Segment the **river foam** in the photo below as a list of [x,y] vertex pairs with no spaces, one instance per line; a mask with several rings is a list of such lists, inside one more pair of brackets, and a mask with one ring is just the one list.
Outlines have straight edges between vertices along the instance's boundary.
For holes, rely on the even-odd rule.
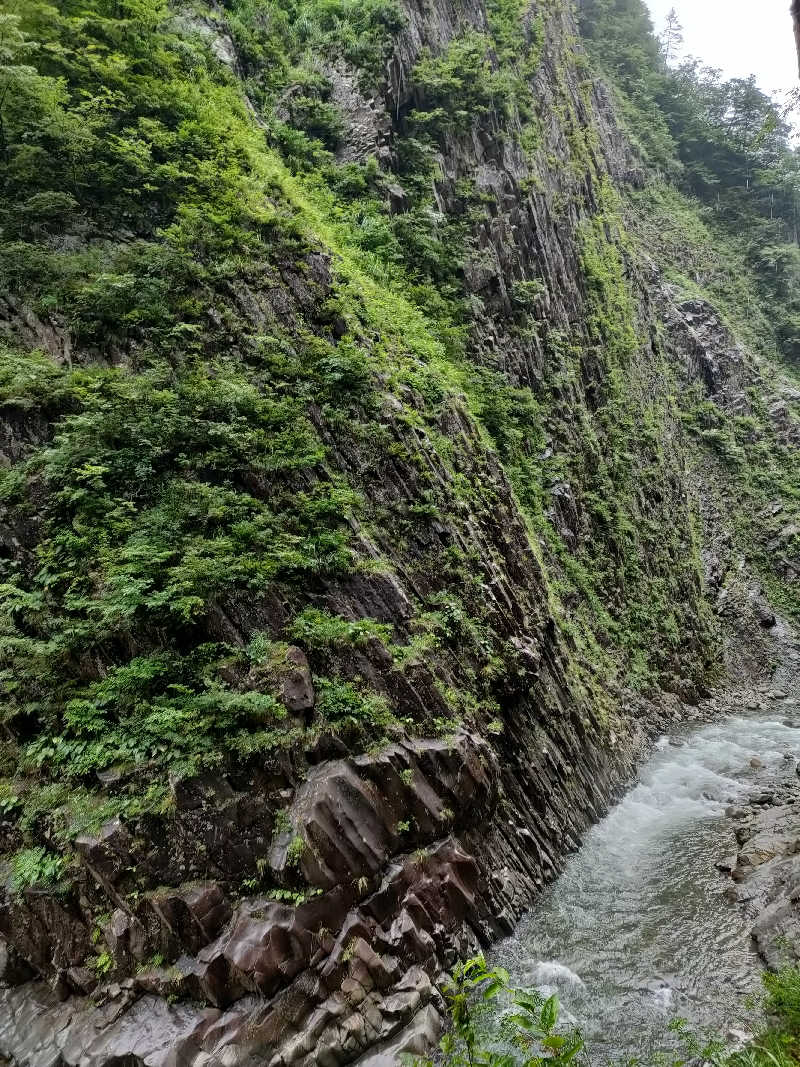
[[545,892],[514,934],[496,949],[491,958],[509,969],[515,982],[558,994],[565,1011],[581,1027],[595,1056],[618,1060],[645,1055],[668,1044],[667,1026],[670,1016],[681,1015],[697,1027],[724,1033],[731,1025],[747,1026],[745,995],[758,989],[762,965],[750,946],[749,923],[741,910],[724,899],[727,880],[714,865],[735,849],[732,827],[724,813],[727,806],[752,792],[788,755],[800,755],[800,717],[794,709],[776,703],[768,712],[742,714],[659,740],[637,783],[607,817],[589,832],[580,851],[571,858],[562,876]]

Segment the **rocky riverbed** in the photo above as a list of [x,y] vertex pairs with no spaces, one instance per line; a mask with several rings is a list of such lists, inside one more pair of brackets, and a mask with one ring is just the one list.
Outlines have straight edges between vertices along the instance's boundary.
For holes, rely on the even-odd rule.
[[[782,766],[765,774],[761,756],[754,754],[751,763],[755,773],[752,792],[725,811],[732,824],[732,853],[717,863],[719,869],[730,874],[732,882],[725,890],[726,897],[743,908],[752,925],[751,932],[754,945],[765,965],[776,970],[786,965],[797,965],[800,956],[800,750],[790,749],[785,752]],[[800,720],[800,702],[788,697],[783,704],[787,714],[786,725],[794,727]],[[780,691],[772,696],[783,702],[784,694]]]
[[727,690],[701,703],[656,742],[654,754],[642,767],[636,784],[610,814],[588,833],[582,847],[509,938],[495,952],[492,959],[509,968],[516,983],[558,993],[566,1015],[582,1029],[594,1056],[616,1062],[632,1054],[647,1059],[676,1041],[668,1026],[675,1015],[687,1019],[693,1029],[728,1036],[733,1043],[743,1040],[756,1024],[748,1005],[759,990],[763,966],[777,967],[795,960],[800,924],[796,887],[800,889],[800,713],[794,667],[795,644],[787,634],[780,668],[770,682]]

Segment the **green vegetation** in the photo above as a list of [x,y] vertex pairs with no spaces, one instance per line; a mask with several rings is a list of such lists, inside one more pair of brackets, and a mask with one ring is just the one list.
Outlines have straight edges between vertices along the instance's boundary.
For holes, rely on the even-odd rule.
[[[681,624],[641,569],[656,537],[635,537],[636,518],[606,462],[633,424],[618,383],[638,344],[617,241],[604,230],[614,197],[605,194],[603,216],[584,224],[584,268],[593,304],[592,343],[618,378],[607,429],[586,413],[570,474],[597,533],[577,554],[567,548],[547,516],[550,487],[573,436],[559,379],[535,389],[467,359],[477,306],[464,281],[464,267],[476,254],[474,232],[494,198],[465,177],[448,190],[449,210],[436,210],[437,151],[476,123],[507,123],[527,153],[537,142],[538,117],[530,89],[543,44],[544,15],[525,22],[517,0],[493,0],[488,33],[464,32],[441,55],[423,54],[414,71],[415,105],[397,139],[395,174],[371,160],[339,164],[333,154],[342,130],[332,81],[319,70],[318,56],[343,57],[357,68],[364,90],[376,81],[404,19],[394,3],[326,0],[294,6],[265,0],[228,0],[223,17],[240,53],[246,91],[259,110],[255,122],[236,79],[191,20],[213,28],[223,16],[203,9],[175,19],[161,0],[35,0],[2,13],[2,283],[14,300],[28,308],[50,350],[8,342],[1,353],[0,404],[9,425],[32,427],[1,476],[0,501],[19,532],[20,550],[1,561],[0,682],[3,687],[1,769],[24,843],[36,844],[50,777],[72,780],[73,798],[50,809],[63,842],[105,817],[165,811],[164,783],[146,800],[131,785],[111,799],[91,799],[97,775],[144,765],[185,775],[238,758],[265,757],[331,729],[364,748],[406,729],[450,730],[464,716],[497,723],[496,681],[506,675],[511,654],[487,619],[474,562],[453,549],[405,634],[372,620],[345,620],[307,602],[306,593],[366,568],[351,535],[356,522],[389,523],[410,539],[443,508],[492,508],[486,489],[454,468],[439,421],[460,391],[508,468],[536,541],[543,538],[560,571],[550,590],[582,643],[610,672],[652,681],[672,654]],[[374,639],[389,646],[397,671],[458,661],[457,679],[439,683],[452,714],[419,724],[362,680],[351,655]],[[276,659],[289,640],[312,656],[318,698],[313,729],[291,723],[275,692]],[[420,491],[401,513],[364,512],[364,491],[380,476],[381,454],[414,468]],[[543,283],[530,277],[512,285],[515,329],[532,331]],[[378,398],[388,389],[407,398],[396,415],[418,451],[386,436]],[[275,596],[291,604],[291,621],[279,632],[245,628]],[[579,380],[581,337],[558,339],[547,339],[556,366]],[[357,479],[337,472],[329,450],[332,435],[341,451],[372,457]],[[277,313],[264,295],[276,289],[300,291],[294,311]],[[444,464],[454,497],[435,495],[430,464]],[[561,454],[548,470],[537,459],[551,433],[560,438]],[[321,246],[335,253],[332,275],[312,265]],[[576,172],[588,165],[588,143],[574,138]],[[613,619],[605,606],[612,588],[627,607]],[[402,183],[403,211],[390,209],[389,186]]]
[[[676,386],[676,403],[688,432],[700,447],[697,456],[722,513],[728,515],[738,545],[761,578],[772,604],[787,615],[800,618],[794,585],[797,549],[794,533],[799,511],[793,427],[800,413],[791,391],[797,372],[795,343],[800,255],[797,215],[800,198],[800,153],[790,142],[780,107],[748,80],[721,81],[718,72],[702,69],[695,61],[667,64],[666,43],[655,40],[645,6],[637,0],[591,0],[583,8],[582,28],[595,59],[613,80],[629,126],[648,166],[672,178],[672,184],[655,178],[627,197],[626,214],[631,234],[657,261],[681,300],[705,300],[720,314],[723,326],[746,343],[757,358],[750,363],[748,388],[734,411],[709,385]],[[765,402],[764,396],[775,388],[774,367],[783,363],[785,400]],[[776,420],[776,402],[785,410]]]
[[[80,778],[114,764],[162,760],[187,770],[218,759],[222,750],[273,748],[284,711],[268,693],[238,692],[228,679],[236,650],[212,634],[213,620],[235,597],[273,582],[350,570],[353,564],[342,522],[359,505],[355,494],[337,479],[316,477],[301,491],[290,484],[297,474],[318,469],[325,452],[305,413],[315,377],[323,383],[321,401],[356,383],[354,359],[319,336],[298,349],[224,310],[217,340],[208,316],[233,278],[245,286],[268,273],[265,240],[277,257],[306,248],[275,194],[277,163],[269,161],[237,90],[201,41],[175,34],[162,3],[108,4],[25,4],[24,13],[3,16],[8,54],[4,111],[4,218],[6,284],[39,314],[48,316],[85,349],[100,345],[116,365],[57,366],[48,355],[5,348],[0,375],[0,399],[7,416],[40,427],[0,486],[3,504],[36,534],[22,555],[4,563],[2,638],[5,734],[19,744],[23,769],[49,768]],[[55,189],[70,188],[70,216],[54,215]],[[222,335],[236,329],[238,352],[223,354]],[[74,235],[72,241],[51,241],[50,223]],[[122,225],[129,239],[111,235]]]
[[455,39],[441,56],[433,57],[428,50],[419,58],[414,72],[415,82],[423,103],[411,115],[415,127],[439,137],[450,131],[467,131],[480,116],[495,112],[505,113],[509,105],[509,87],[506,81],[494,68],[488,53],[490,45],[488,37],[475,31],[470,31]]
[[[600,721],[613,715],[620,688],[700,686],[717,661],[714,624],[703,598],[693,502],[684,499],[679,435],[696,438],[753,502],[797,492],[756,408],[730,422],[693,395],[679,408],[669,352],[640,319],[638,245],[651,218],[678,287],[699,287],[697,265],[686,263],[686,226],[697,249],[742,220],[736,182],[752,171],[754,238],[764,252],[764,306],[795,278],[786,235],[788,198],[775,208],[772,159],[790,173],[783,128],[758,94],[727,95],[699,72],[710,157],[692,163],[664,94],[677,86],[635,3],[606,58],[646,161],[717,201],[702,219],[670,185],[623,196],[609,183],[591,118],[590,70],[571,40],[550,42],[552,100],[533,91],[549,36],[561,22],[555,0],[530,17],[522,0],[490,0],[486,29],[463,28],[444,49],[420,53],[386,154],[344,159],[342,100],[375,91],[406,18],[394,0],[228,0],[211,8],[197,0],[177,14],[162,0],[9,0],[0,7],[0,278],[12,319],[26,322],[0,351],[0,409],[12,443],[0,474],[0,506],[10,548],[0,559],[0,808],[13,853],[69,844],[110,817],[170,817],[168,777],[283,757],[333,736],[356,752],[414,731],[447,736],[466,720],[500,738],[529,677],[509,636],[501,574],[522,585],[518,623],[533,632],[552,615],[565,640],[568,689]],[[531,249],[516,246],[507,195],[475,166],[441,167],[478,139],[513,157],[520,205],[560,226],[575,278],[564,308]],[[338,591],[398,574],[414,599],[397,617],[351,618]],[[281,699],[289,644],[298,644],[310,661],[316,698],[313,717],[292,716]],[[729,264],[704,281],[736,321],[767,338]],[[584,29],[600,52],[619,22],[619,2],[584,4]],[[711,115],[747,113],[731,171]],[[508,264],[500,265],[485,238],[494,225],[507,231]],[[235,72],[219,58],[215,33],[229,34],[238,52]],[[407,698],[418,672],[429,672],[429,707]],[[506,544],[507,475],[520,526]],[[730,237],[730,264],[752,255]],[[630,56],[648,83],[635,93]],[[514,551],[531,562],[523,575]]]
[[[556,996],[545,998],[536,992],[512,987],[506,970],[488,967],[482,956],[458,964],[443,990],[449,1011],[450,1027],[442,1040],[437,1058],[403,1057],[408,1064],[424,1067],[440,1063],[455,1067],[561,1067],[574,1061],[590,1063],[591,1048],[586,1049],[579,1031],[563,1032],[558,1028],[559,1006]],[[800,1060],[800,971],[788,969],[777,974],[765,973],[763,980],[767,995],[764,1004],[768,1025],[743,1049],[732,1054],[720,1038],[698,1038],[682,1019],[675,1019],[668,1027],[681,1046],[659,1054],[654,1062],[676,1066],[699,1061],[719,1067],[795,1067]]]
[[10,885],[12,892],[19,893],[30,887],[56,889],[62,881],[67,867],[67,860],[63,857],[47,851],[40,846],[21,850],[10,858]]
[[[451,1028],[442,1040],[440,1048],[441,1057],[435,1060],[405,1057],[407,1062],[422,1066],[441,1062],[451,1067],[526,1067],[566,1067],[582,1054],[584,1043],[578,1032],[563,1033],[558,1030],[558,1002],[555,996],[546,998],[535,992],[510,987],[508,974],[501,968],[489,969],[481,956],[458,964],[443,990],[450,1014]],[[487,1026],[487,1019],[492,1019],[491,1004],[501,997],[508,1009],[504,1011],[500,1031],[493,1034]]]
[[350,621],[335,617],[326,612],[313,608],[306,608],[295,620],[288,629],[288,635],[293,639],[312,649],[324,649],[331,646],[346,645],[363,645],[374,639],[386,643],[391,637],[393,630],[391,625],[378,623],[368,618]]
[[[0,403],[7,418],[36,428],[3,476],[0,499],[27,531],[23,551],[2,563],[3,770],[37,776],[55,774],[85,782],[111,767],[161,763],[189,774],[235,753],[250,757],[297,741],[273,695],[240,686],[274,638],[251,634],[246,653],[229,640],[224,621],[244,598],[349,573],[356,567],[347,522],[362,506],[358,492],[326,467],[326,450],[307,412],[316,403],[330,426],[349,425],[356,440],[369,433],[374,371],[402,338],[413,354],[404,368],[440,404],[449,390],[418,363],[459,342],[452,311],[440,301],[436,326],[365,279],[362,264],[391,274],[414,261],[423,281],[453,277],[449,225],[440,233],[427,214],[431,193],[409,190],[417,206],[393,221],[382,203],[387,180],[373,164],[338,166],[329,154],[338,124],[324,80],[308,66],[315,54],[341,55],[374,77],[401,22],[394,4],[326,3],[293,11],[271,3],[231,3],[227,15],[246,70],[248,89],[270,119],[266,138],[302,175],[323,175],[332,191],[294,184],[248,112],[238,85],[207,45],[157,0],[35,2],[3,12],[2,215],[3,285],[53,329],[65,358],[6,344],[0,372]],[[373,743],[398,721],[385,699],[355,679],[318,678],[320,720]],[[229,295],[267,288],[289,267],[319,305],[319,321],[287,332],[265,308],[254,315]],[[335,618],[305,607],[284,634],[313,652],[390,637],[390,627]],[[342,249],[341,276],[331,287],[309,277],[308,259],[319,237]],[[431,172],[432,143],[410,137],[408,167],[421,167],[419,190]],[[37,791],[25,780],[8,786],[11,808],[38,809]],[[95,816],[137,812],[140,801],[133,794],[95,805]],[[271,109],[289,85],[296,86],[287,120]],[[370,355],[361,335],[365,328],[381,338]],[[497,8],[497,25],[506,32],[513,13]]]
[[747,277],[768,320],[770,340],[788,360],[800,359],[800,252],[798,224],[800,201],[800,150],[791,145],[784,109],[756,86],[754,78],[723,80],[719,71],[705,68],[693,58],[676,65],[676,55],[667,55],[667,42],[655,39],[645,4],[639,0],[588,0],[582,5],[581,28],[595,62],[613,79],[628,130],[639,145],[644,162],[675,181],[682,190],[701,200],[703,220],[711,227],[715,243],[726,244],[745,267]]
[[271,899],[297,907],[314,897],[322,894],[322,890],[318,888],[304,891],[298,891],[276,888],[271,888],[266,891],[266,895]]

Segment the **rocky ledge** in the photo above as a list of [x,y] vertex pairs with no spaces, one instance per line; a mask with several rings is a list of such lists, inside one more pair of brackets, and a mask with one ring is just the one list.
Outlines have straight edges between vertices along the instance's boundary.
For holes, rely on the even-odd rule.
[[[761,760],[755,755],[753,759],[753,789],[745,801],[727,809],[726,813],[733,823],[735,846],[730,855],[717,863],[718,868],[731,875],[732,882],[725,891],[727,898],[743,907],[752,924],[751,930],[754,946],[767,967],[773,970],[800,963],[800,752],[786,751],[781,769],[766,778],[760,774]],[[796,725],[800,718],[800,703],[790,698],[783,703],[789,725]],[[784,696],[779,690],[778,700]]]
[[[441,740],[406,740],[369,755],[330,760],[309,769],[286,811],[286,831],[274,835],[264,868],[276,881],[287,868],[295,869],[308,889],[302,894],[287,889],[238,896],[225,878],[196,880],[139,894],[124,891],[137,870],[137,837],[119,819],[108,823],[98,836],[77,841],[82,883],[68,898],[28,891],[7,897],[0,911],[0,976],[0,1051],[21,1067],[208,1067],[289,1067],[332,1067],[351,1062],[363,1067],[390,1067],[400,1052],[426,1050],[442,1029],[442,1003],[436,985],[456,960],[509,930],[538,885],[551,876],[636,763],[636,746],[630,742],[605,761],[577,751],[575,765],[554,759],[559,750],[529,754],[527,774],[539,776],[529,795],[554,798],[578,790],[587,799],[580,810],[559,801],[560,828],[529,803],[527,820],[509,795],[495,749],[466,731]],[[242,842],[236,821],[240,800],[225,781],[207,779],[176,785],[176,820],[191,815],[196,832],[205,827],[208,841]],[[106,976],[84,965],[92,934],[89,903],[98,892],[115,907],[103,918],[102,935],[110,950]],[[295,856],[292,844],[301,836],[307,847]]]

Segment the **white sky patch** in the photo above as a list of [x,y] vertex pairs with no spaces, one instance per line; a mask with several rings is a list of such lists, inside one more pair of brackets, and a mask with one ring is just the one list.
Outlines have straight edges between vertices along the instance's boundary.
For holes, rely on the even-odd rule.
[[747,77],[754,73],[758,87],[769,93],[781,93],[798,86],[798,64],[788,0],[704,0],[647,0],[656,32],[662,32],[669,9],[675,8],[683,28],[684,41],[682,53],[700,58],[707,66],[719,68],[726,77]]

